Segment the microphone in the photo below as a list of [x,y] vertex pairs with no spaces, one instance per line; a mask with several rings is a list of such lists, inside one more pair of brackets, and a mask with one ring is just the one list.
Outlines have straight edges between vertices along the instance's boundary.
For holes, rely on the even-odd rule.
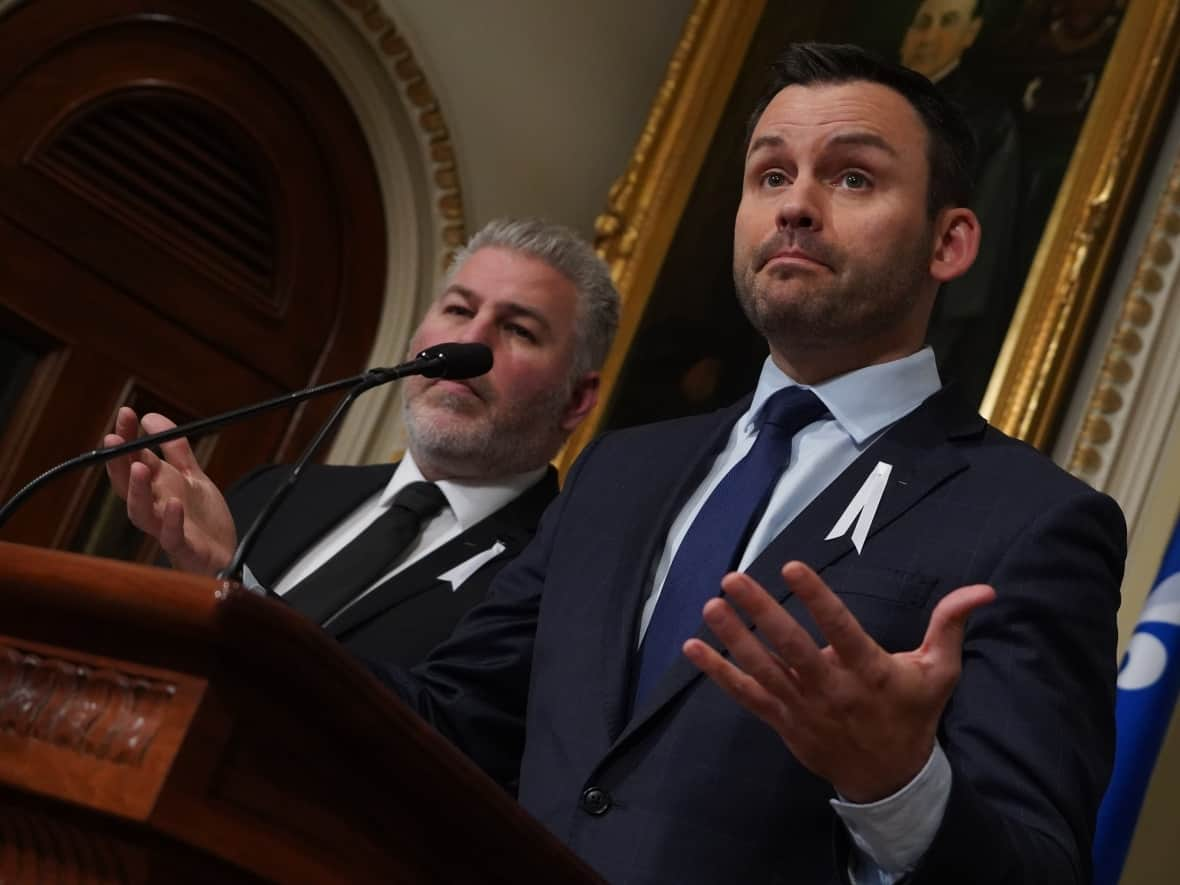
[[478,343],[446,343],[427,348],[420,352],[412,365],[421,361],[425,364],[420,373],[427,377],[437,377],[457,380],[480,376],[490,370],[493,364],[492,352],[486,345]]
[[105,461],[182,437],[193,437],[228,424],[272,409],[295,404],[322,394],[350,388],[348,394],[310,445],[304,461],[311,456],[343,412],[357,396],[370,389],[410,375],[456,379],[475,377],[488,371],[493,364],[492,352],[486,345],[478,343],[443,343],[424,349],[414,359],[392,367],[374,368],[355,376],[281,395],[264,401],[133,440],[112,447],[98,448],[74,457],[46,471],[25,485],[0,508],[0,528],[30,495],[50,480],[65,472]]

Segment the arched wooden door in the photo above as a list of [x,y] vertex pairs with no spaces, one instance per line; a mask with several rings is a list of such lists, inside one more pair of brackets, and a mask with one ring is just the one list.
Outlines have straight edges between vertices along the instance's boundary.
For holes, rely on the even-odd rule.
[[[265,11],[245,0],[31,0],[5,17],[0,28],[0,500],[41,471],[97,444],[120,402],[165,412],[179,420],[207,415],[364,369],[381,306],[385,269],[385,226],[372,158],[344,96],[310,49]],[[100,470],[46,486],[0,533],[7,540],[143,558],[153,553],[123,525]],[[252,465],[297,454],[333,405],[320,400],[295,413],[271,413],[203,440],[198,451],[213,478],[225,483]]]

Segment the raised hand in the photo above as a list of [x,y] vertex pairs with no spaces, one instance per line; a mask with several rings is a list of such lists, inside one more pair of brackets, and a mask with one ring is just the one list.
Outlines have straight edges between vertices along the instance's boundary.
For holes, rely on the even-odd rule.
[[[721,581],[727,597],[710,600],[703,609],[706,623],[731,652],[732,663],[702,641],[689,639],[683,653],[739,703],[776,730],[798,760],[813,773],[829,781],[847,801],[866,803],[886,798],[917,776],[932,752],[939,719],[959,677],[964,626],[970,612],[994,599],[995,591],[984,584],[958,588],[937,603],[921,646],[911,652],[888,654],[867,634],[841,601],[811,569],[797,561],[784,565],[782,575],[813,617],[829,644],[822,648],[776,600],[746,574],[730,573]],[[763,639],[747,628],[730,605],[739,607],[752,619]]]
[[[212,575],[228,564],[236,544],[236,531],[224,497],[200,467],[187,440],[182,438],[161,444],[164,460],[148,450],[108,461],[106,469],[114,490],[127,504],[127,515],[134,526],[157,539],[175,567],[190,572]],[[114,433],[104,436],[103,444],[108,447],[139,437],[141,429],[148,434],[169,430],[176,425],[162,414],[149,413],[140,421],[132,409],[123,406],[117,413]]]

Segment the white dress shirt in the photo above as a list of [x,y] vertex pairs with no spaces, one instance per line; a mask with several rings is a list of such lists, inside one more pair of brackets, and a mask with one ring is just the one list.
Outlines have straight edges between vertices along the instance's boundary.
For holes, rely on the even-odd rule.
[[[869,366],[810,387],[831,413],[800,430],[793,439],[789,460],[741,557],[738,569],[745,569],[794,518],[892,424],[909,413],[941,387],[932,349],[926,348],[910,356],[884,364]],[[830,802],[847,827],[856,849],[851,859],[850,873],[857,884],[891,885],[913,866],[928,848],[940,824],[950,790],[951,770],[942,748],[937,745],[922,772],[902,790],[878,802],[862,805],[836,800]],[[720,481],[751,449],[758,432],[757,416],[769,397],[783,387],[797,384],[767,358],[749,409],[736,421],[724,448],[672,524],[641,616],[640,641],[647,628],[674,557],[693,520]]]
[[[491,481],[437,480],[436,484],[447,500],[440,513],[428,521],[414,543],[390,569],[348,604],[350,606],[393,576],[456,537],[519,496],[543,476],[547,468],[543,466],[535,470]],[[280,578],[273,589],[276,594],[283,595],[338,553],[390,507],[396,494],[406,485],[424,479],[411,454],[407,451],[386,486],[358,507],[300,556]]]

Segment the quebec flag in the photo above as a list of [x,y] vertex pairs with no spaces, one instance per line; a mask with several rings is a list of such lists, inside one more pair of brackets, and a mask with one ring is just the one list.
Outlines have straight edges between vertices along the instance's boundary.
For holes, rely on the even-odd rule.
[[1118,676],[1116,705],[1117,745],[1113,774],[1099,813],[1094,849],[1094,885],[1117,885],[1156,760],[1162,744],[1180,691],[1180,523],[1176,525],[1153,590],[1147,597],[1138,625],[1131,639]]

